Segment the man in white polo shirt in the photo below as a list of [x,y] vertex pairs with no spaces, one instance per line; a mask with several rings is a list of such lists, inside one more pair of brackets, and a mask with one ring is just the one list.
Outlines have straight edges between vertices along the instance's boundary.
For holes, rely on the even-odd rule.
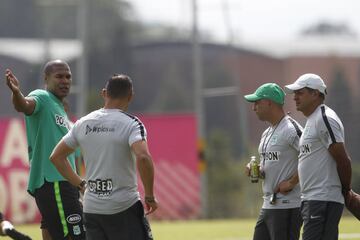
[[[295,240],[299,239],[301,225],[302,221],[300,211],[300,190],[297,171],[299,148],[299,139],[302,133],[302,128],[296,121],[286,114],[283,108],[285,94],[281,87],[274,83],[266,83],[259,87],[253,94],[245,95],[245,99],[249,102],[253,102],[253,109],[258,116],[259,120],[268,122],[269,126],[263,133],[260,142],[258,150],[260,157],[261,171],[265,177],[262,185],[264,202],[256,224],[254,233],[253,240]],[[246,171],[249,176],[249,166],[246,166]]]
[[[152,158],[147,143],[147,132],[143,123],[136,117],[126,112],[133,97],[133,86],[131,78],[123,74],[116,74],[108,80],[102,92],[104,100],[104,107],[94,111],[78,120],[69,132],[62,139],[55,148],[50,158],[60,173],[72,184],[84,192],[84,216],[87,240],[113,240],[117,239],[128,240],[149,240],[153,239],[150,226],[144,214],[144,210],[138,190],[137,175],[137,170],[142,181],[145,194],[144,201],[146,209],[145,215],[156,211],[158,204],[154,194],[154,170]],[[66,157],[78,147],[80,147],[83,154],[86,172],[86,181],[82,180],[69,165]]]
[[329,240],[338,239],[338,226],[342,213],[344,205],[344,198],[351,190],[351,163],[345,147],[344,128],[342,122],[334,111],[324,104],[326,90],[326,86],[324,82],[318,75],[309,73],[301,76],[292,84],[285,86],[285,91],[292,94],[293,92],[297,110],[302,112],[307,119],[303,134],[300,139],[300,150],[298,171],[302,196],[302,201],[301,210],[304,223],[303,234],[303,240],[307,240],[324,239]]

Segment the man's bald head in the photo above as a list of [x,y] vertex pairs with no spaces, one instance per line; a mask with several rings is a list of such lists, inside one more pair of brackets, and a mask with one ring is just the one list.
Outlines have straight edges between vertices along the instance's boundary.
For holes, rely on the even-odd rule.
[[55,71],[55,69],[59,67],[68,69],[70,72],[70,68],[67,62],[57,59],[59,60],[52,60],[46,63],[44,67],[43,71],[45,75],[46,76],[47,76]]

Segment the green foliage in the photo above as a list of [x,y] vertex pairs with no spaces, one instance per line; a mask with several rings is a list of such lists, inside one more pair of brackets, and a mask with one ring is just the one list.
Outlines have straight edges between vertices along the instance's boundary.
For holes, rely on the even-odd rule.
[[352,95],[347,81],[343,70],[338,68],[334,72],[333,76],[334,76],[332,84],[329,90],[329,98],[326,98],[326,101],[330,107],[334,109],[343,122],[349,122],[351,118],[352,106]]
[[230,140],[227,134],[219,130],[216,130],[211,133],[207,143],[205,155],[207,162],[208,192],[208,214],[209,218],[232,218],[242,216],[256,216],[258,212],[260,202],[262,201],[260,191],[260,184],[251,184],[247,176],[244,175],[246,162],[233,159],[231,155],[231,149]]
[[359,113],[359,109],[357,106],[358,103],[354,97],[353,99],[351,88],[350,90],[349,81],[346,79],[345,70],[337,66],[334,71],[333,77],[333,81],[329,90],[329,95],[326,99],[326,103],[335,111],[340,118],[344,126],[345,130],[345,141],[347,149],[349,153],[353,160],[359,162],[360,153],[359,144],[358,144],[360,139],[359,135],[360,131]]

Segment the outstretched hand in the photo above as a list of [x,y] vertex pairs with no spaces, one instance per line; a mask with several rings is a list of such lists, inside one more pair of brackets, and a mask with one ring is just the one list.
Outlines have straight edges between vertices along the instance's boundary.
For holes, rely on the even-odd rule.
[[8,86],[13,93],[16,93],[20,91],[19,85],[20,86],[18,79],[16,77],[10,69],[6,69],[5,73],[6,81],[7,86]]

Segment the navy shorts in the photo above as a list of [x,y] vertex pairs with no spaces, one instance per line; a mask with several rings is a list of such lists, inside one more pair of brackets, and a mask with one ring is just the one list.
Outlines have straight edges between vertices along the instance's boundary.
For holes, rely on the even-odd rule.
[[119,240],[117,239],[126,240],[153,240],[153,239],[149,223],[144,215],[144,209],[141,201],[138,201],[129,208],[124,211],[117,213],[109,215],[102,214],[98,214],[84,213],[84,218],[86,229],[87,240]]
[[67,181],[51,182],[44,181],[46,182],[39,188],[35,190],[34,196],[38,207],[42,216],[41,228],[48,230],[53,240],[64,240],[70,235],[73,240],[81,240],[85,239],[85,229],[83,224],[82,211],[82,206],[79,200],[79,190]]

